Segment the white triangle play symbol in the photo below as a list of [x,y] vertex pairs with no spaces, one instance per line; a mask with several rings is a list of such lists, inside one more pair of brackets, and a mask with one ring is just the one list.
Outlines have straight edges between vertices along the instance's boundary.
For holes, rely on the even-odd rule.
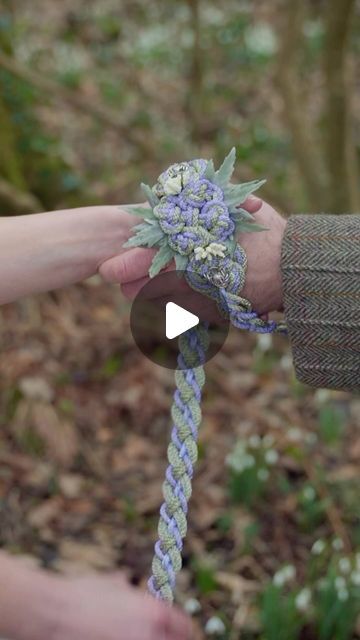
[[182,307],[172,302],[168,302],[166,305],[166,338],[172,339],[178,336],[199,324],[199,318],[195,315]]

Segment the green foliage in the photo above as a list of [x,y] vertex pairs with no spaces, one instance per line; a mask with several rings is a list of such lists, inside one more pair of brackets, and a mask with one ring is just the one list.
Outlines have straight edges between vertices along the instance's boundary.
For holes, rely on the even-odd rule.
[[200,561],[194,560],[194,572],[196,585],[200,593],[204,595],[208,595],[217,590],[218,586],[215,578],[215,574],[214,570],[210,567],[199,562]]
[[300,616],[295,607],[295,599],[293,594],[285,594],[278,588],[272,584],[269,584],[262,595],[260,604],[261,610],[261,619],[263,630],[263,636],[264,640],[298,640],[302,624]]
[[339,441],[342,435],[344,423],[344,419],[343,412],[338,407],[328,404],[320,407],[319,414],[319,427],[322,440],[327,444],[332,445],[336,445]]

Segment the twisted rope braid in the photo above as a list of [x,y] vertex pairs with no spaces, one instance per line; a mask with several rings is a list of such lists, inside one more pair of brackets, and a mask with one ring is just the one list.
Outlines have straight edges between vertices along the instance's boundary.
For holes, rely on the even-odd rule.
[[197,448],[198,430],[201,420],[201,395],[205,380],[204,366],[193,366],[200,362],[204,363],[209,338],[206,328],[200,325],[180,336],[178,361],[180,369],[175,372],[176,389],[171,411],[173,423],[171,439],[167,452],[169,465],[166,471],[166,477],[163,487],[164,502],[161,507],[158,531],[159,539],[155,545],[155,553],[152,565],[152,575],[148,584],[150,591],[155,597],[169,602],[173,602],[176,574],[181,570],[183,540],[186,535],[188,503],[192,492],[191,482],[198,452]]
[[[247,231],[260,231],[264,229],[254,224],[254,218],[241,207],[241,203],[263,183],[259,181],[238,185],[230,183],[236,155],[233,148],[216,173],[212,161],[198,159],[173,165],[161,174],[153,187],[142,185],[151,208],[135,208],[133,212],[144,218],[144,223],[135,227],[135,234],[125,246],[157,246],[159,250],[153,260],[149,273],[152,278],[174,258],[177,269],[183,272],[188,283],[195,290],[213,299],[222,315],[226,316],[235,327],[258,333],[287,333],[285,324],[261,318],[252,308],[250,302],[241,296],[246,277],[247,260],[245,252],[236,239],[236,233]],[[201,417],[201,393],[205,380],[203,365],[208,344],[208,331],[201,325],[179,337],[178,369],[175,374],[176,388],[171,412],[173,421],[171,441],[168,448],[168,466],[163,487],[164,502],[160,510],[159,539],[156,543],[149,588],[154,597],[173,602],[176,575],[182,566],[181,552],[187,528],[187,515],[194,465],[197,459],[197,438]]]

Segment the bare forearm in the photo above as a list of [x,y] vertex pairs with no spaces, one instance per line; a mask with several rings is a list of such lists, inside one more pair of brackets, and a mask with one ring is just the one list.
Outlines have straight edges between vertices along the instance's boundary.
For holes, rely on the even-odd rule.
[[84,207],[83,208],[0,219],[0,304],[10,302],[22,296],[65,286],[81,280],[94,274],[101,262],[119,252],[128,235],[128,229],[134,220],[117,206]]
[[57,604],[56,599],[57,588],[55,578],[41,571],[27,567],[22,560],[10,556],[0,551],[0,636],[15,640],[40,640],[44,638],[51,638],[55,629],[56,611]]

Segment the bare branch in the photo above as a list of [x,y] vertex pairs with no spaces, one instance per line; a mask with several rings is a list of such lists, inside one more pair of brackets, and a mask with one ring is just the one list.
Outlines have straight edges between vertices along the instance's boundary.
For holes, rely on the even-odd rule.
[[325,18],[326,34],[324,50],[325,102],[325,112],[324,147],[329,176],[330,210],[336,213],[356,211],[360,203],[359,178],[359,171],[353,139],[352,130],[347,61],[347,54],[352,15],[356,4],[356,0],[328,0]]
[[120,121],[118,113],[114,110],[108,107],[89,100],[79,92],[67,88],[54,81],[39,74],[39,73],[25,67],[9,56],[0,51],[0,66],[12,74],[23,80],[42,92],[46,94],[49,99],[57,98],[66,102],[81,112],[89,115],[95,118],[108,127],[113,129],[125,140],[130,143],[145,149],[147,146],[144,140],[125,124]]
[[302,44],[303,9],[304,5],[303,0],[279,0],[279,39],[280,45],[278,55],[277,80],[284,106],[284,113],[292,139],[296,162],[310,199],[311,205],[318,209],[322,209],[324,204],[322,177],[323,173],[316,147],[315,137],[311,132],[311,126],[307,114],[307,104],[299,83],[298,59]]

